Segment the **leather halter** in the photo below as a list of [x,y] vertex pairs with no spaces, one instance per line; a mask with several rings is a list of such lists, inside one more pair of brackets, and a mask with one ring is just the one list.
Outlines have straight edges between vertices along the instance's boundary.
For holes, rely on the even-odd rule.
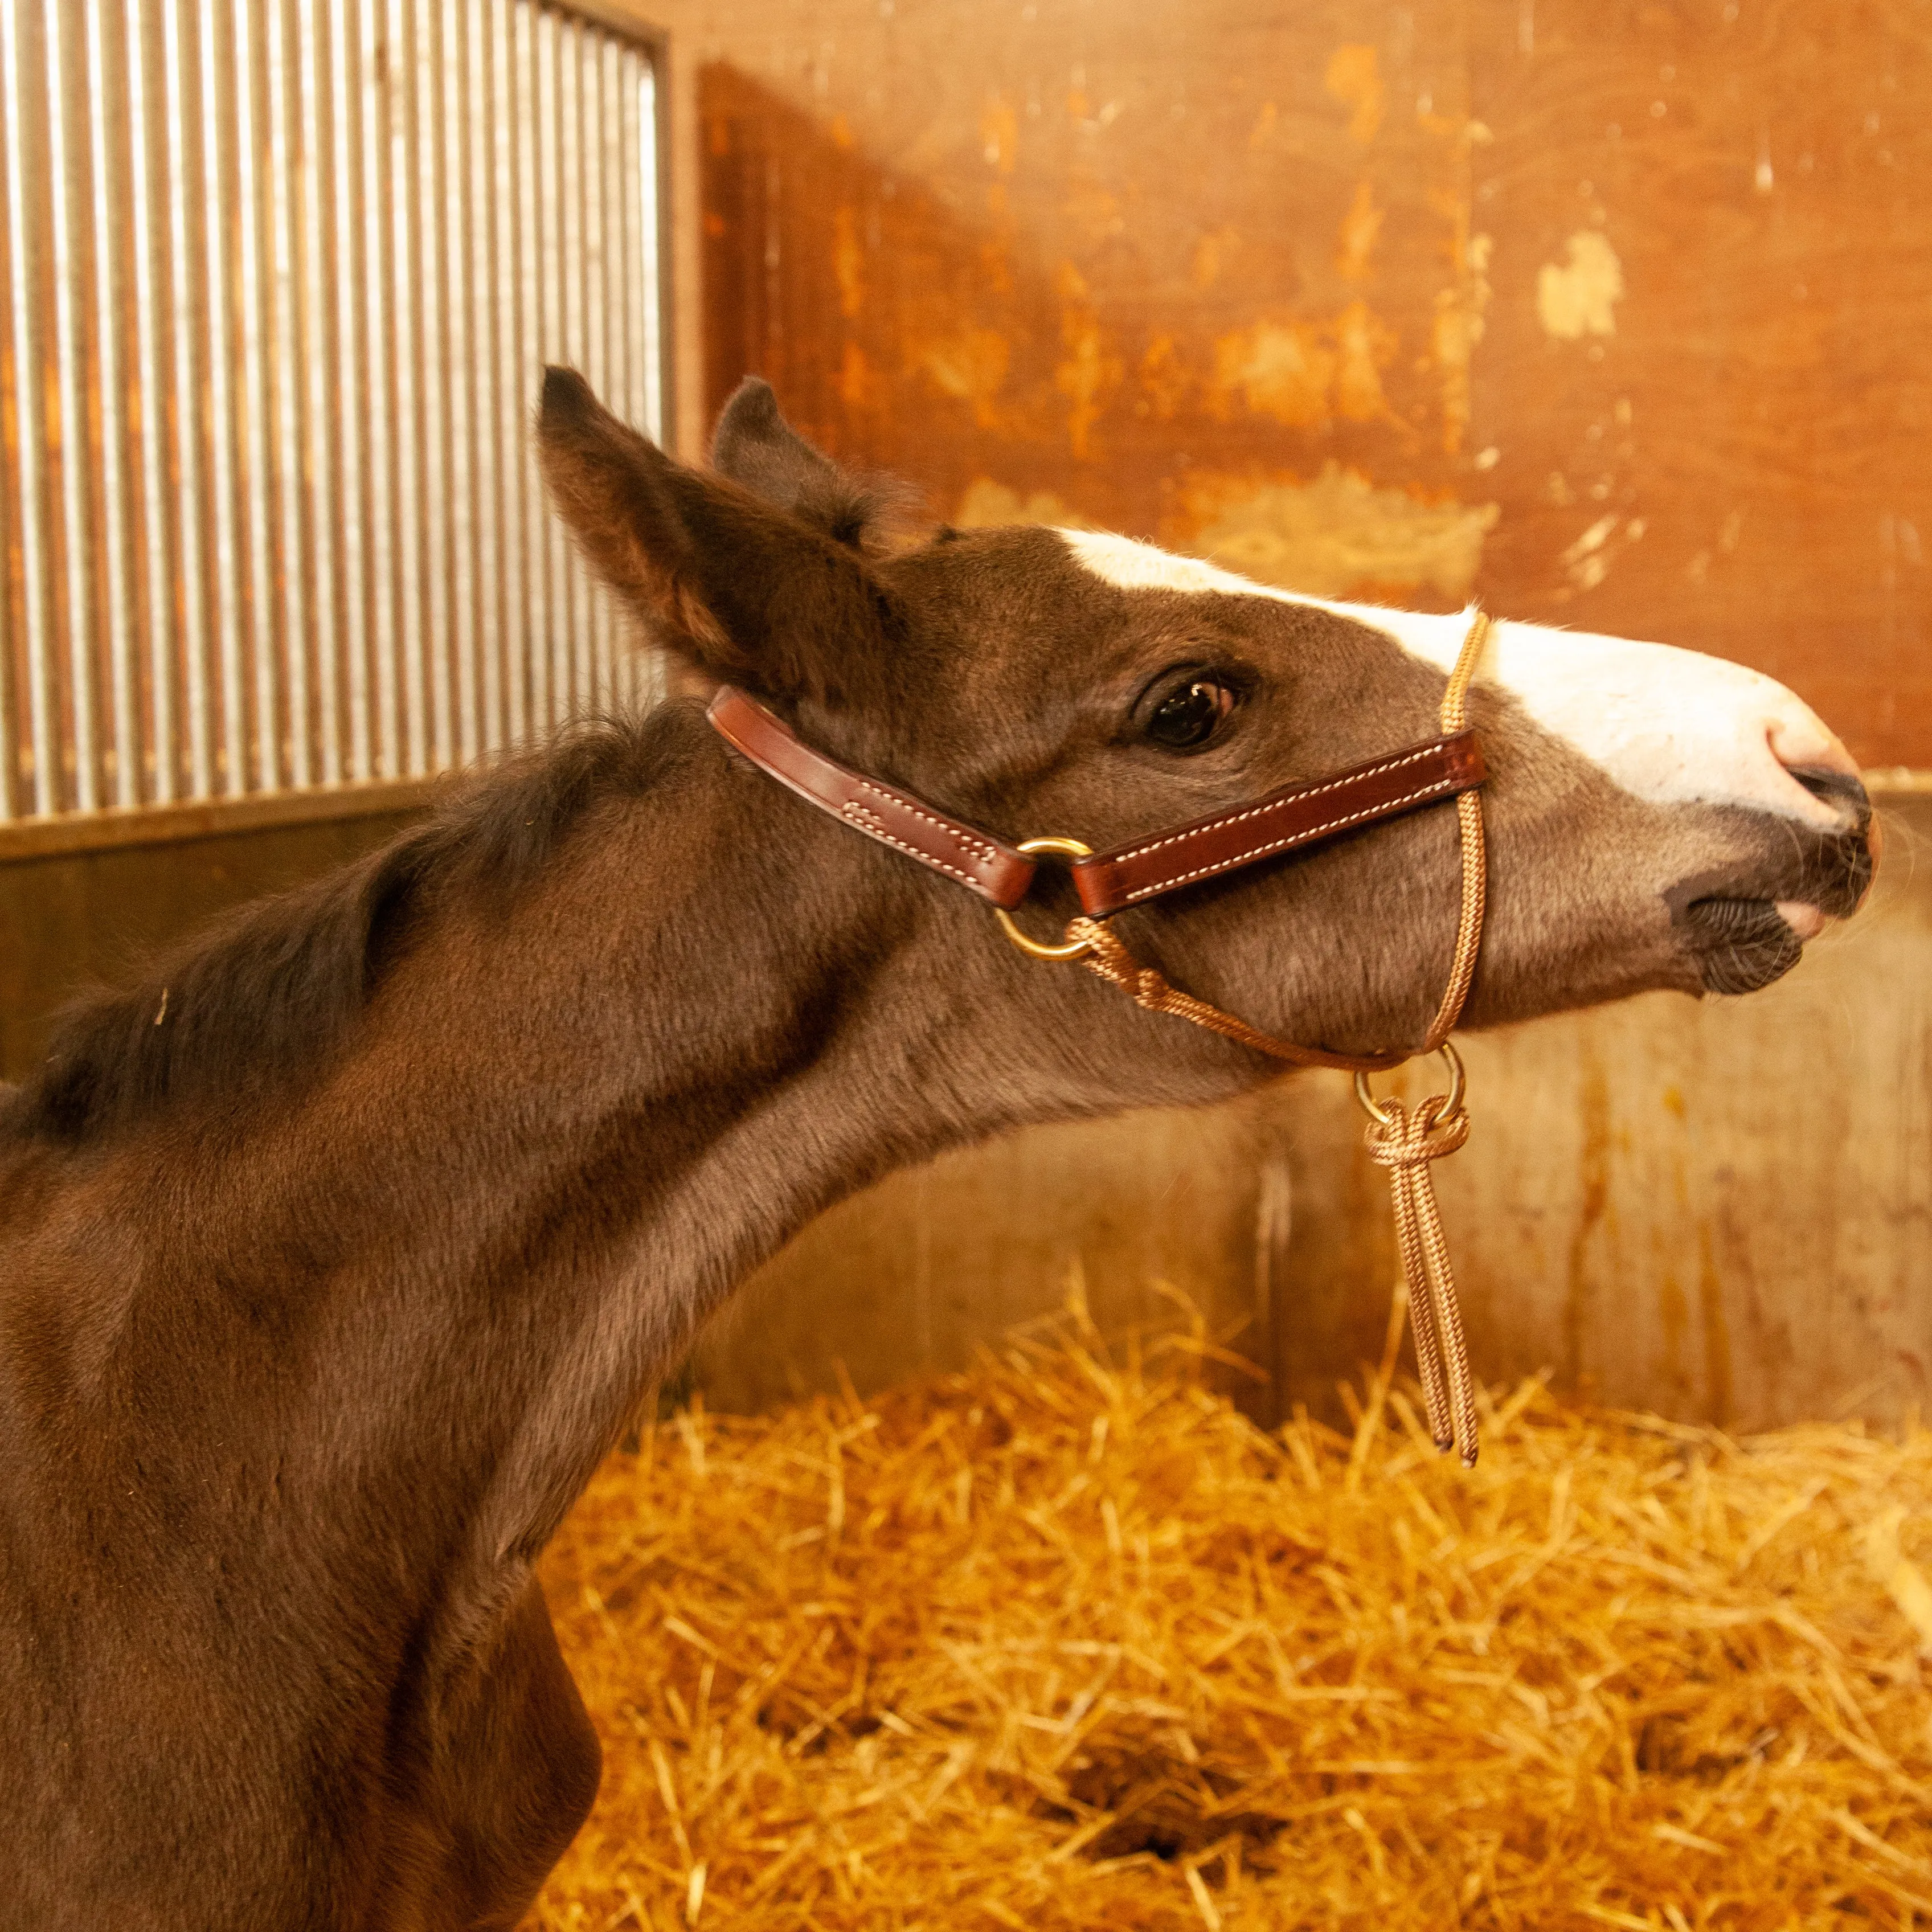
[[[1482,784],[1486,772],[1476,734],[1466,730],[1370,761],[1325,778],[1288,784],[1259,798],[1108,849],[1074,857],[1070,868],[1084,914],[1094,920],[1273,856],[1306,848],[1340,833],[1449,799]],[[1033,856],[905,791],[866,776],[801,742],[782,719],[738,689],[724,686],[713,696],[706,715],[716,730],[752,762],[823,811],[958,883],[1000,910],[1011,911],[1026,898],[1038,869]]]
[[[1404,1307],[1410,1318],[1432,1435],[1439,1449],[1459,1448],[1466,1467],[1477,1461],[1476,1404],[1455,1289],[1430,1174],[1432,1161],[1462,1147],[1468,1136],[1462,1064],[1449,1041],[1472,981],[1486,909],[1486,855],[1479,790],[1487,774],[1480,744],[1463,724],[1466,696],[1490,626],[1475,611],[1446,685],[1438,717],[1442,736],[1324,778],[1302,782],[1096,854],[1074,839],[1044,837],[1016,845],[804,745],[782,720],[736,688],[721,687],[707,710],[710,722],[752,762],[819,808],[963,886],[992,904],[1009,939],[1036,958],[1079,958],[1148,1010],[1187,1020],[1252,1049],[1293,1063],[1353,1070],[1358,1096],[1372,1121],[1366,1137],[1371,1157],[1389,1172],[1406,1285],[1394,1316],[1376,1401],[1386,1388]],[[1456,801],[1461,856],[1461,900],[1450,976],[1420,1051],[1441,1053],[1451,1070],[1450,1090],[1409,1108],[1397,1098],[1377,1102],[1366,1084],[1369,1071],[1400,1064],[1409,1053],[1350,1056],[1268,1034],[1175,986],[1138,961],[1104,920],[1114,913],[1262,860],[1453,798]],[[1083,912],[1068,924],[1065,944],[1046,946],[1021,932],[1010,915],[1030,892],[1042,851],[1067,857]]]

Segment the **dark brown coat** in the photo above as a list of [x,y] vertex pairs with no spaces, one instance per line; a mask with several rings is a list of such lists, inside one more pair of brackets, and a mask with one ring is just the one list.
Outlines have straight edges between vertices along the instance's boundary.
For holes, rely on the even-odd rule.
[[[1208,1034],[1142,1012],[1083,970],[1023,958],[966,892],[818,814],[728,752],[687,697],[643,718],[593,725],[461,792],[431,821],[352,869],[264,906],[69,1018],[43,1071],[0,1101],[0,1702],[10,1729],[0,1784],[0,1924],[38,1932],[509,1927],[589,1807],[598,1754],[531,1576],[533,1561],[645,1394],[736,1282],[812,1215],[892,1168],[1018,1124],[1238,1095],[1275,1070]],[[674,465],[554,374],[542,424],[552,491],[592,560],[691,669],[746,682],[820,746],[1013,838],[1052,830],[1102,844],[1430,734],[1442,674],[1372,623],[1280,597],[1108,583],[1048,530],[949,533],[890,553],[874,547],[875,509],[748,388],[721,429],[717,476]],[[1822,768],[1793,794],[1827,801],[1823,818],[1638,796],[1500,689],[1479,688],[1473,713],[1490,754],[1494,908],[1471,1016],[1485,1024],[1649,988],[1762,978],[1796,954],[1776,900],[1850,909],[1868,865],[1852,782]],[[1271,1029],[1358,1050],[1416,1036],[1440,991],[1454,925],[1454,821],[1432,812],[1121,917],[1138,950],[1174,979]],[[1225,690],[1228,714],[1196,748],[1165,746],[1147,728],[1179,679]]]

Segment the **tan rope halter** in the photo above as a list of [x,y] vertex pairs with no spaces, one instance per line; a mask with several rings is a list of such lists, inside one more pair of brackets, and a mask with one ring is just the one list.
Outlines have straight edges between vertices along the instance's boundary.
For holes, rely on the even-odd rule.
[[[1430,1174],[1431,1162],[1461,1148],[1468,1136],[1463,1066],[1449,1041],[1471,988],[1486,904],[1480,750],[1466,726],[1466,695],[1490,631],[1490,619],[1474,612],[1442,695],[1440,739],[1099,854],[1075,839],[1041,837],[1015,845],[801,743],[783,722],[744,694],[725,686],[711,702],[710,720],[731,745],[803,799],[988,900],[1012,943],[1037,959],[1083,961],[1146,1010],[1190,1022],[1258,1052],[1295,1064],[1349,1070],[1370,1123],[1365,1137],[1371,1158],[1389,1172],[1409,1313],[1432,1436],[1439,1449],[1459,1448],[1466,1466],[1477,1461],[1476,1408],[1454,1282]],[[1138,961],[1106,922],[1111,913],[1195,881],[1454,796],[1456,805],[1461,858],[1461,895],[1455,949],[1447,987],[1418,1048],[1356,1056],[1306,1046],[1264,1031],[1181,989]],[[1083,908],[1057,945],[1031,939],[1010,917],[1031,886],[1041,855],[1069,859]],[[1413,1108],[1372,1096],[1366,1076],[1433,1052],[1442,1055],[1452,1075],[1448,1094],[1430,1096]]]
[[[1090,970],[1124,990],[1140,1006],[1198,1024],[1256,1051],[1293,1064],[1353,1070],[1358,1097],[1370,1119],[1364,1138],[1371,1158],[1388,1171],[1409,1316],[1432,1437],[1438,1449],[1459,1448],[1465,1466],[1474,1466],[1478,1449],[1473,1386],[1454,1276],[1430,1172],[1431,1162],[1462,1148],[1468,1136],[1464,1070],[1450,1042],[1472,982],[1486,911],[1486,848],[1479,791],[1471,789],[1456,796],[1461,862],[1461,896],[1454,954],[1443,996],[1417,1054],[1349,1055],[1306,1046],[1264,1031],[1172,985],[1156,970],[1138,963],[1117,934],[1096,919],[1077,917],[1066,928],[1070,947],[1078,941]],[[1444,1055],[1452,1075],[1449,1094],[1431,1096],[1410,1110],[1398,1099],[1376,1100],[1366,1076],[1432,1052]],[[1448,737],[1465,730],[1467,693],[1489,634],[1490,618],[1476,612],[1445,688],[1440,711],[1441,731]]]

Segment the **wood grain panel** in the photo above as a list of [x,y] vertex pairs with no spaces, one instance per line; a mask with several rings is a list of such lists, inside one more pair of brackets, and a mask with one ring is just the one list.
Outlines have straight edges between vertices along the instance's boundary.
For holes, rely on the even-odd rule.
[[[1474,110],[1496,133],[1476,156],[1474,220],[1496,237],[1492,274],[1499,292],[1477,367],[1478,411],[1499,455],[1492,476],[1504,511],[1485,559],[1484,588],[1499,607],[1524,616],[1660,637],[1748,660],[1801,688],[1875,763],[1932,762],[1932,484],[1923,454],[1932,424],[1932,377],[1924,346],[1932,303],[1932,227],[1924,212],[1932,173],[1932,10],[1912,0],[1804,6],[1601,4],[1596,0],[1539,0],[1526,10],[1482,9],[1472,54]],[[1552,335],[1535,297],[1546,266],[1565,267],[1574,237],[1594,237],[1616,259],[1622,286],[1609,334]]]
[[[747,368],[769,376],[800,424],[838,453],[913,477],[943,515],[1066,514],[1190,542],[1257,491],[1312,481],[1331,463],[1366,478],[1392,476],[1414,500],[1454,495],[1466,430],[1467,371],[1454,319],[1474,297],[1466,252],[1468,136],[1460,27],[1454,21],[1388,47],[1359,38],[1360,8],[1303,9],[1292,28],[1224,7],[1205,36],[1198,8],[1137,9],[1127,32],[1100,34],[1089,10],[1042,8],[1017,32],[1018,11],[938,7],[909,10],[845,56],[847,86],[874,68],[896,75],[894,108],[806,110],[767,76],[719,61],[699,77],[704,187],[706,385],[714,410]],[[828,104],[844,99],[836,68],[826,75]],[[928,119],[915,112],[922,86],[934,89]]]
[[713,406],[748,368],[771,375],[800,422],[844,456],[910,475],[944,516],[1082,518],[1202,550],[1279,580],[1444,606],[1473,591],[1500,612],[1677,640],[1762,664],[1820,704],[1869,763],[1932,764],[1932,488],[1922,457],[1932,401],[1922,336],[1932,308],[1932,227],[1921,216],[1932,165],[1932,10],[1922,0],[1600,5],[1595,0],[1446,0],[1400,9],[1352,1],[1264,10],[1222,0],[1011,3],[670,0],[702,224],[702,394]]

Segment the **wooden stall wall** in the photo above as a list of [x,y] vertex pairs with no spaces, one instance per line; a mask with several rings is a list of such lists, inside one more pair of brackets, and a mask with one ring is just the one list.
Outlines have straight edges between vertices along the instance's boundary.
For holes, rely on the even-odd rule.
[[[952,521],[1088,521],[1160,539],[1278,584],[1446,608],[1474,596],[1501,614],[1663,639],[1744,659],[1790,682],[1833,720],[1868,766],[1932,766],[1931,375],[1922,340],[1932,307],[1932,6],[1925,0],[1600,4],[1600,0],[1446,0],[1253,9],[1225,0],[669,0],[679,123],[682,446],[700,451],[712,411],[746,370],[769,376],[796,421],[845,460],[908,476]],[[1780,989],[1738,1006],[1657,999],[1477,1043],[1477,1139],[1444,1178],[1483,1363],[1497,1375],[1540,1367],[1606,1396],[1744,1424],[1852,1405],[1893,1415],[1922,1400],[1932,1333],[1927,985],[1932,982],[1932,884],[1910,855],[1932,821],[1906,796],[1882,904]],[[862,1382],[944,1361],[1056,1302],[1075,1263],[1108,1319],[1156,1320],[1169,1282],[1275,1372],[1257,1408],[1320,1396],[1378,1345],[1390,1265],[1381,1209],[1344,1094],[1321,1079],[1290,1083],[1249,1108],[1034,1134],[899,1178],[808,1229],[713,1338],[701,1367],[716,1400],[759,1402],[847,1366]]]
[[1839,722],[1868,764],[1932,764],[1932,486],[1922,455],[1932,417],[1924,319],[1931,311],[1932,10],[1922,0],[1650,4],[1532,0],[1248,8],[1220,0],[1048,0],[989,5],[951,0],[673,5],[698,156],[698,260],[686,393],[712,410],[746,369],[770,376],[798,422],[842,455],[911,476],[947,518],[1084,519],[1202,550],[1273,581],[1446,606],[1473,593],[1504,614],[1667,639],[1744,658],[1791,682]]
[[[1932,0],[1633,5],[1532,0],[1250,8],[1215,0],[645,0],[672,39],[680,445],[700,451],[714,404],[747,368],[770,375],[796,419],[844,458],[909,476],[955,520],[1089,520],[1202,551],[1270,581],[1446,608],[1474,594],[1499,614],[1667,639],[1748,660],[1794,683],[1877,766],[1932,767],[1932,525],[1931,221]],[[1932,1349],[1932,801],[1898,791],[1880,903],[1772,993],[1736,1004],[1656,998],[1473,1042],[1475,1139],[1442,1174],[1481,1366],[1498,1376],[1540,1368],[1611,1398],[1744,1424],[1851,1406],[1892,1417],[1924,1400]],[[698,1367],[715,1402],[749,1406],[848,1370],[863,1384],[949,1361],[1060,1301],[1075,1270],[1109,1325],[1166,1321],[1176,1292],[1266,1370],[1255,1408],[1318,1401],[1379,1345],[1392,1268],[1384,1209],[1344,1088],[1316,1076],[1238,1108],[1032,1133],[898,1178],[807,1229],[711,1337]],[[76,977],[219,901],[344,855],[381,828],[370,822],[0,866],[0,1058],[16,1073],[40,1049],[46,1011]]]

